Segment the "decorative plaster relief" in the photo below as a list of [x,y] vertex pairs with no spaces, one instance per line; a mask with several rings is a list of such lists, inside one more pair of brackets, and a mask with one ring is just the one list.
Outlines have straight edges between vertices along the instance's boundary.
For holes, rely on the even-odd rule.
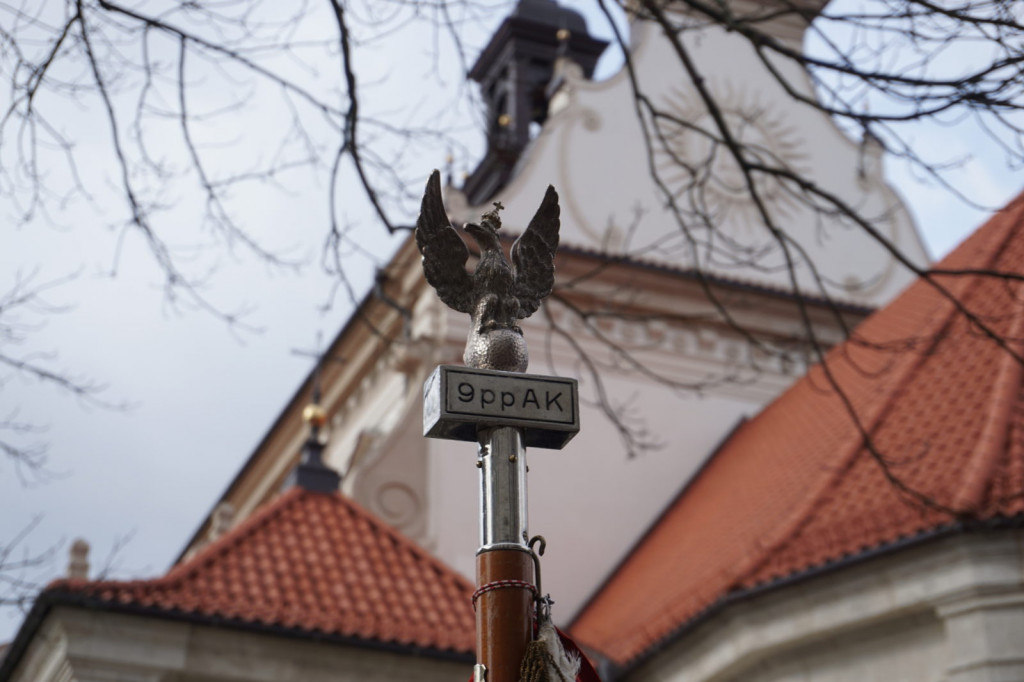
[[407,528],[423,515],[425,506],[421,491],[417,491],[409,484],[398,481],[388,481],[380,485],[376,490],[373,507],[380,511],[380,516],[393,526],[400,528]]
[[583,128],[590,132],[596,132],[601,130],[602,126],[602,117],[596,110],[589,108],[585,108],[580,111],[580,117]]
[[[761,225],[759,210],[750,193],[745,176],[711,114],[698,103],[692,93],[676,88],[668,93],[662,106],[678,123],[660,121],[661,144],[656,138],[656,166],[662,179],[677,199],[685,198],[689,204],[680,208],[705,216],[710,228],[722,230],[748,248],[756,245],[753,240],[770,241],[770,237]],[[796,128],[787,122],[785,112],[776,110],[750,89],[735,90],[729,83],[714,89],[729,131],[750,161],[767,166],[790,169],[799,174],[807,174],[807,155],[802,138]],[[771,208],[775,219],[791,217],[803,199],[798,197],[776,177],[757,172],[754,182],[762,201]]]
[[414,418],[420,401],[414,399],[396,407],[400,412],[397,427],[385,437],[378,436],[368,443],[364,454],[350,472],[350,480],[346,482],[351,488],[352,496],[378,516],[420,544],[426,544],[427,473],[426,458],[426,441],[422,436],[420,419]]
[[548,306],[554,325],[578,337],[600,337],[598,343],[618,347],[635,354],[639,358],[659,356],[661,362],[683,363],[704,366],[707,372],[746,369],[757,373],[791,377],[804,373],[808,366],[805,350],[797,340],[775,341],[768,339],[761,340],[770,350],[756,348],[747,340],[720,325],[674,324],[662,319],[631,319],[620,317],[597,317],[588,322],[576,314],[562,307]]
[[[420,420],[411,416],[418,407],[420,390],[425,371],[439,353],[438,343],[433,339],[421,337],[411,341],[397,341],[382,355],[332,418],[336,436],[329,445],[327,460],[344,472],[343,490],[378,516],[413,539],[422,542],[425,529],[426,490],[425,445],[419,430]],[[418,310],[432,316],[431,306],[417,306]],[[428,326],[435,329],[443,320],[433,319]]]

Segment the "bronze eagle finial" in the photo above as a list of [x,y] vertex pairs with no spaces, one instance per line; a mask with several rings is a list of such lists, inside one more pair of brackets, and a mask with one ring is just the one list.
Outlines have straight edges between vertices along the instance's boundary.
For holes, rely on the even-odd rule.
[[428,179],[415,232],[426,278],[443,302],[455,310],[470,314],[472,321],[464,355],[466,365],[479,368],[524,372],[528,363],[527,347],[517,320],[526,318],[537,310],[542,299],[551,292],[554,282],[554,255],[559,239],[559,209],[557,192],[550,185],[541,204],[525,231],[511,247],[511,262],[506,257],[499,238],[501,204],[483,215],[480,224],[468,223],[464,229],[480,248],[480,259],[472,274],[465,269],[470,251],[446,215],[441,193],[440,174],[436,169]]

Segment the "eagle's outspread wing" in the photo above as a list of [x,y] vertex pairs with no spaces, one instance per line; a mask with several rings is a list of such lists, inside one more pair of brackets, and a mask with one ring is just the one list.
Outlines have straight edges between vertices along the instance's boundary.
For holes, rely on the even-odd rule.
[[415,231],[415,238],[422,257],[423,268],[427,280],[435,289],[440,299],[448,306],[460,312],[473,313],[473,282],[465,267],[470,253],[465,243],[452,225],[446,214],[442,198],[439,171],[434,170],[427,182]]
[[554,282],[554,256],[559,240],[560,211],[557,192],[550,185],[541,204],[526,230],[512,246],[511,256],[515,269],[515,294],[519,301],[518,318],[527,318],[538,309],[541,300],[551,292]]

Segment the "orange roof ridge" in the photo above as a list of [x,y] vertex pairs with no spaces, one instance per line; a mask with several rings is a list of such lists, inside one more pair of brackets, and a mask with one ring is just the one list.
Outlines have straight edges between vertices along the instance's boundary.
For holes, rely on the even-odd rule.
[[340,493],[319,493],[295,487],[273,500],[215,542],[157,579],[125,581],[55,581],[42,595],[97,609],[124,610],[253,628],[283,628],[298,635],[390,646],[443,655],[470,655],[475,644],[475,620],[471,607],[472,584],[418,545]]
[[239,524],[199,549],[194,555],[173,565],[166,575],[153,579],[152,582],[163,581],[173,584],[193,574],[239,543],[244,538],[270,521],[286,507],[294,502],[303,490],[297,486],[286,490],[259,507]]
[[[1015,406],[1014,398],[1020,393],[1023,373],[1020,362],[1004,353],[1001,357],[1001,369],[991,392],[993,408],[989,410],[984,428],[977,444],[981,451],[969,461],[968,468],[964,473],[963,484],[954,501],[953,508],[972,515],[981,511],[990,485],[992,473],[1006,451],[1012,413]],[[1016,315],[1012,322],[1010,337],[1019,339],[1024,326],[1024,315]]]
[[[828,500],[829,492],[836,488],[857,457],[865,448],[865,441],[860,438],[850,442],[832,466],[831,475],[823,476],[816,491],[808,495],[803,504],[795,508],[788,521],[784,523],[772,542],[766,543],[762,554],[750,558],[748,565],[738,569],[734,586],[741,586],[748,577],[763,567],[775,550],[793,538],[798,532],[813,516],[813,512]],[[897,380],[884,401],[879,402],[867,419],[861,420],[865,431],[870,434],[884,417],[899,392],[898,388],[901,382]],[[916,363],[908,364],[903,368],[901,373],[904,377],[909,376],[920,366],[924,356],[919,356]],[[825,363],[830,360],[826,356]]]
[[[990,475],[1004,453],[1014,405],[1013,399],[1020,389],[1024,375],[1020,360],[1005,354],[1000,356],[1001,368],[991,393],[993,408],[988,411],[985,426],[978,442],[983,451],[970,460],[963,478],[963,485],[952,505],[953,509],[969,514],[981,510],[990,480]],[[995,240],[988,259],[984,263],[984,269],[993,269],[1008,243],[1016,234],[1015,226],[1024,216],[1024,192],[1013,199],[1001,213],[1006,224],[1006,232],[1002,239]],[[1017,340],[1015,352],[1019,353],[1021,347],[1019,340],[1024,329],[1024,315],[1018,314],[1012,318],[1009,332],[1006,336],[1008,347]],[[936,265],[935,270],[949,269],[948,262],[957,260],[959,248]],[[984,284],[983,276],[965,277],[969,286],[979,287]],[[975,234],[980,235],[983,231],[979,229]]]
[[201,548],[190,557],[173,565],[165,575],[151,578],[124,580],[95,580],[60,578],[53,581],[47,585],[47,589],[56,589],[79,588],[83,586],[97,587],[173,586],[192,575],[236,544],[253,529],[265,523],[301,492],[300,488],[295,487],[284,492],[260,507],[238,525]]
[[[950,508],[959,511],[968,511],[980,508],[988,481],[987,475],[998,462],[1009,423],[1013,395],[1020,387],[1023,374],[1021,364],[1009,356],[1001,358],[1004,364],[998,380],[998,387],[993,390],[993,403],[998,408],[989,411],[985,431],[979,443],[988,445],[982,456],[970,458],[970,471],[964,476],[964,486]],[[853,440],[833,471],[833,475],[825,480],[817,493],[809,495],[804,506],[795,511],[774,542],[767,544],[765,552],[749,571],[739,570],[738,575],[753,573],[770,558],[771,553],[794,535],[796,531],[810,520],[813,510],[819,507],[826,499],[828,491],[834,489],[855,458],[865,447],[864,441]],[[884,400],[871,404],[872,414],[860,420],[866,433],[872,434],[900,395],[903,384],[921,368],[930,351],[925,351],[899,369]],[[942,315],[936,316],[934,327],[916,335],[929,337],[929,346],[933,348],[941,341],[943,332],[957,315],[958,311],[954,303],[944,296],[942,301],[944,309]],[[1007,242],[1016,235],[1012,221],[1006,220],[1008,228],[1001,238],[984,240],[990,251],[984,261],[984,269],[991,269],[1004,249]],[[956,276],[963,284],[955,295],[959,297],[966,296],[969,290],[984,285],[981,277]],[[1002,213],[1024,212],[1024,192],[1012,201]],[[1024,314],[1014,317],[1009,338],[1018,338],[1024,327]],[[841,345],[828,354],[821,364],[826,365],[844,351]],[[958,257],[958,249],[943,259],[934,269],[944,269],[943,264]],[[838,381],[832,382],[825,377],[833,391]],[[824,375],[824,367],[815,367],[810,371],[818,370]],[[973,234],[982,235],[983,231],[979,229]]]
[[[821,477],[817,488],[806,497],[800,505],[794,508],[787,521],[782,523],[771,541],[764,543],[762,554],[750,556],[746,565],[735,570],[736,579],[734,586],[739,587],[768,562],[774,552],[791,539],[813,518],[814,511],[827,501],[855,460],[865,450],[866,444],[858,429],[858,437],[849,441],[830,465],[830,474]],[[864,409],[870,412],[865,415],[857,415],[857,408],[843,404],[844,409],[854,411],[854,416],[848,416],[854,429],[853,418],[858,419],[865,433],[872,434],[891,409],[900,394],[900,389],[921,367],[928,355],[927,350],[912,357],[912,361],[899,363],[887,370],[891,375],[887,392],[882,400],[871,400]],[[845,363],[856,369],[856,364],[844,345],[831,350],[820,363],[809,370],[805,380],[812,381],[819,377],[826,385],[826,390],[845,395],[845,390],[839,377]],[[951,301],[943,300],[943,312],[935,317],[935,330],[927,333],[930,348],[937,343],[942,332],[956,313],[956,309]],[[861,339],[868,347],[875,345],[866,339]]]
[[[1017,360],[1024,343],[1024,206],[1023,193],[935,267],[928,282],[920,279],[887,306],[870,317],[820,364],[733,434],[579,614],[572,627],[573,634],[620,665],[628,664],[704,613],[761,585],[805,575],[849,558],[863,557],[907,538],[928,538],[968,516],[977,521],[1024,519],[1024,499],[1019,482],[1024,479],[1024,366]],[[850,415],[855,413],[885,462],[875,460]],[[838,395],[826,379],[826,369],[844,396]]]
[[[968,462],[968,469],[963,476],[963,485],[953,503],[953,508],[967,514],[974,513],[982,509],[990,481],[990,475],[1004,454],[1014,406],[1013,398],[1020,389],[1024,374],[1020,360],[1004,353],[1000,358],[1001,367],[991,392],[993,408],[988,411],[983,431],[978,441],[981,451]],[[1024,193],[1020,193],[999,214],[1006,226],[1002,239],[993,239],[989,257],[975,269],[1000,271],[996,267],[1008,244],[1017,234],[1017,227],[1024,217]],[[1008,348],[1019,354],[1021,349],[1020,339],[1024,328],[1024,315],[1018,314],[1011,319],[1010,329],[1004,338]],[[959,247],[933,269],[937,270],[950,269],[948,262],[958,260]],[[985,281],[984,276],[963,277],[974,287],[982,286]],[[980,228],[974,235],[983,235]]]
[[[817,491],[808,494],[802,505],[795,507],[788,520],[782,524],[773,541],[765,543],[762,554],[750,558],[747,565],[736,570],[736,586],[742,585],[746,576],[753,574],[766,563],[772,553],[789,540],[812,518],[814,510],[820,507],[829,498],[829,492],[835,489],[856,458],[867,446],[858,429],[858,437],[850,441],[831,465],[831,475],[822,476]],[[868,402],[869,415],[857,416],[865,433],[871,434],[890,410],[894,402],[900,394],[900,386],[918,371],[926,358],[928,353],[922,353],[913,357],[913,361],[896,364],[895,375],[883,400]],[[807,380],[813,380],[812,373],[820,374],[830,391],[846,394],[838,375],[833,369],[842,370],[829,364],[839,365],[844,362],[852,366],[854,362],[844,351],[844,347],[838,347],[827,353],[819,365],[815,365],[809,370]],[[946,310],[938,319],[942,322],[939,327],[944,328],[955,311],[953,304],[947,301]],[[850,407],[843,400],[845,409],[853,409],[856,416],[856,408]],[[850,416],[852,426],[854,417]],[[937,337],[931,343],[937,343]]]

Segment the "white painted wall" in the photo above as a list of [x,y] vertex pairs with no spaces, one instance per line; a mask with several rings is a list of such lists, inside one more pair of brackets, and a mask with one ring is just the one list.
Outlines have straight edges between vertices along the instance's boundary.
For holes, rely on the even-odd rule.
[[407,654],[392,653],[214,627],[194,625],[158,618],[91,611],[61,606],[50,613],[9,682],[398,682],[408,680],[443,682],[467,679],[471,665]]
[[633,682],[784,682],[848,682],[872,680],[891,682],[984,682],[1024,680],[1024,563],[1020,530],[956,536],[896,552],[735,603],[679,637],[651,659],[621,679]]

